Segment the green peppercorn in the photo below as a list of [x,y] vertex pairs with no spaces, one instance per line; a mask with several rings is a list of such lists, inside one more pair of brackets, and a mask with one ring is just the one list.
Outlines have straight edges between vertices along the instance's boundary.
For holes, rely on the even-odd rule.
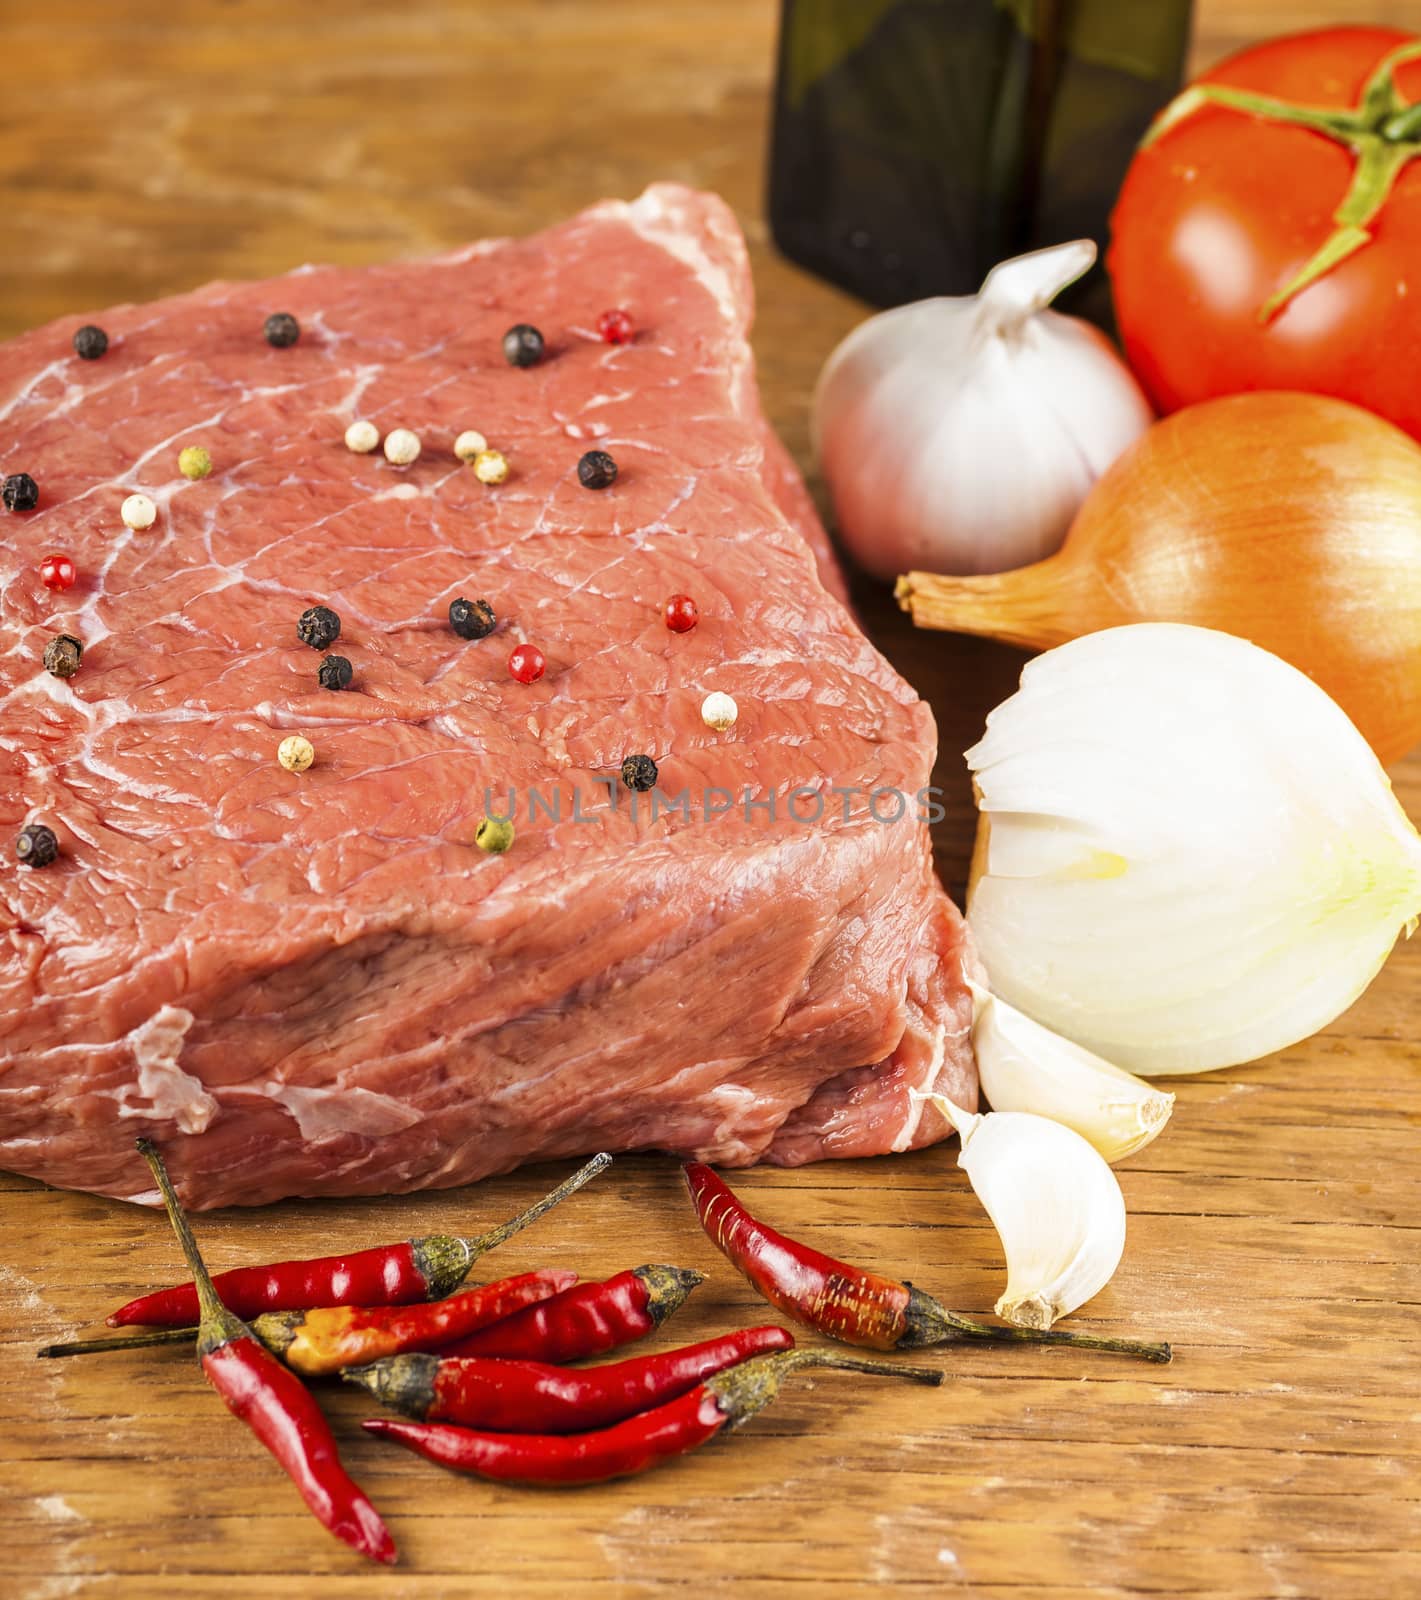
[[341,619],[333,609],[318,605],[305,610],[298,619],[297,634],[301,642],[315,649],[324,650],[334,643],[341,633]]
[[475,834],[475,843],[481,849],[489,853],[503,853],[510,849],[514,841],[515,831],[512,821],[508,819],[492,818],[486,816],[479,824]]
[[41,824],[31,824],[21,829],[15,840],[14,851],[18,861],[33,868],[40,868],[50,865],[59,855],[58,837],[48,826]]
[[85,325],[77,330],[73,337],[73,349],[82,360],[91,361],[99,359],[106,353],[108,346],[108,338],[104,330],[94,325]]
[[61,679],[70,679],[79,671],[84,647],[79,639],[71,635],[61,634],[50,639],[45,648],[43,656],[44,667],[52,675]]
[[324,657],[318,671],[318,681],[321,687],[330,690],[343,690],[349,687],[353,677],[353,666],[347,657],[332,654]]
[[201,446],[188,446],[181,451],[178,460],[179,471],[186,478],[193,480],[203,479],[210,475],[212,470],[212,462],[209,452]]
[[517,324],[507,330],[502,339],[502,348],[506,361],[515,367],[526,368],[537,364],[544,356],[545,344],[543,335],[535,326],[528,324]]
[[292,314],[285,312],[276,312],[267,317],[264,324],[264,335],[268,343],[275,348],[287,348],[292,346],[298,341],[301,331],[298,321]]
[[621,782],[630,790],[638,792],[647,792],[655,787],[658,776],[658,768],[656,762],[650,757],[644,754],[636,754],[626,757],[621,766]]
[[7,511],[14,513],[33,510],[38,502],[39,492],[35,480],[24,471],[6,476],[0,486],[0,500]]
[[496,627],[496,615],[490,602],[482,598],[472,601],[460,597],[451,602],[448,613],[450,624],[454,632],[466,640],[478,640],[489,636]]
[[600,490],[611,486],[618,476],[617,463],[607,451],[593,450],[585,453],[578,462],[577,475],[583,487],[593,490]]

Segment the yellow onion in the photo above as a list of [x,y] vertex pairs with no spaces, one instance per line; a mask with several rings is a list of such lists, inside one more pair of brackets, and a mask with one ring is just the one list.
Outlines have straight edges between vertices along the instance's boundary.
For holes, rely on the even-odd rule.
[[1032,648],[1047,648],[1098,630],[1132,622],[1183,622],[1233,633],[1273,652],[1313,678],[1342,706],[1384,762],[1400,757],[1421,738],[1421,448],[1396,427],[1348,403],[1317,395],[1278,392],[1231,396],[1187,408],[1156,424],[1102,476],[1079,511],[1059,552],[1042,562],[995,576],[962,578],[911,571],[897,584],[900,602],[919,626],[988,636]]

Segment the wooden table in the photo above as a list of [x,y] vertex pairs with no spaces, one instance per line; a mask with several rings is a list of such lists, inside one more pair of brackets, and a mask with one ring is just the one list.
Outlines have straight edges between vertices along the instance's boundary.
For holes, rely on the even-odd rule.
[[[558,1495],[461,1483],[358,1434],[359,1397],[333,1392],[329,1404],[352,1465],[390,1519],[404,1555],[395,1573],[366,1570],[311,1523],[265,1457],[178,1353],[37,1365],[33,1346],[82,1330],[131,1291],[175,1276],[175,1246],[160,1217],[0,1176],[1,1491],[12,1523],[0,1590],[20,1600],[248,1593],[290,1600],[488,1596],[840,1595],[933,1589],[1034,1600],[1133,1595],[1371,1600],[1417,1592],[1420,1561],[1421,1060],[1409,1002],[1421,979],[1420,945],[1402,949],[1364,1000],[1325,1034],[1277,1059],[1183,1084],[1168,1133],[1122,1171],[1132,1230],[1123,1270],[1079,1323],[1175,1340],[1179,1358],[1167,1369],[1053,1352],[946,1351],[951,1386],[935,1394],[825,1376],[790,1393],[739,1437],[643,1481]],[[294,6],[279,0],[51,0],[8,8],[2,27],[0,334],[83,308],[160,295],[214,277],[271,274],[309,257],[363,262],[541,225],[606,192],[627,195],[666,175],[720,190],[736,206],[750,238],[762,306],[756,340],[769,412],[803,461],[809,391],[821,360],[862,309],[775,258],[761,216],[762,167],[774,10],[768,0],[559,0]],[[1001,1278],[995,1237],[945,1147],[908,1158],[747,1175],[742,1187],[767,1214],[838,1253],[905,1273],[967,1310],[990,1306]],[[763,1313],[692,1225],[673,1166],[650,1158],[620,1162],[612,1176],[498,1258],[510,1270],[552,1255],[595,1277],[641,1260],[678,1260],[712,1273],[673,1331],[691,1339]],[[465,1192],[355,1204],[298,1203],[201,1219],[209,1256],[222,1266],[489,1222],[522,1205],[554,1175],[533,1170]],[[977,642],[912,635],[881,594],[859,597],[879,642],[937,707],[951,811],[938,840],[945,879],[960,890],[970,842],[970,807],[958,754],[1013,683],[1021,657]],[[1205,0],[1198,60],[1281,27],[1335,20],[1337,0]],[[1371,0],[1372,18],[1421,28],[1421,0]],[[1412,815],[1421,814],[1421,758],[1396,773]]]

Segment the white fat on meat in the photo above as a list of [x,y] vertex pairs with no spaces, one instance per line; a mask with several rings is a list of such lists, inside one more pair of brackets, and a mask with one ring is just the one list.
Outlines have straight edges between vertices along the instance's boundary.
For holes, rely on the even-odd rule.
[[118,1096],[119,1117],[141,1117],[170,1121],[184,1134],[203,1133],[219,1111],[218,1103],[206,1090],[200,1080],[182,1069],[179,1062],[187,1033],[195,1020],[192,1011],[166,1004],[130,1033],[127,1040],[138,1069],[137,1083],[125,1087]]

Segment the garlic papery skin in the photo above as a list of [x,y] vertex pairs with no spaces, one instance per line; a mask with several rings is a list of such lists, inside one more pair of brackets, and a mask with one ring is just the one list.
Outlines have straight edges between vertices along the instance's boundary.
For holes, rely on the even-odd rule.
[[1362,993],[1397,939],[1421,911],[1421,839],[1401,808],[1375,755],[1335,703],[1306,676],[1269,653],[1233,636],[1185,625],[1140,624],[1094,633],[1029,662],[1017,692],[990,714],[983,739],[968,754],[982,815],[977,874],[968,896],[968,919],[993,992],[1043,1025],[1118,1065],[1148,1075],[1228,1067],[1296,1043],[1330,1022]]
[[1167,1124],[1176,1098],[1045,1028],[968,979],[974,1002],[973,1043],[981,1087],[993,1110],[1028,1112],[1062,1123],[1083,1137],[1108,1163],[1119,1161],[1148,1145]]
[[1046,1117],[1013,1110],[971,1114],[939,1094],[926,1097],[959,1132],[961,1147],[958,1160],[997,1230],[1007,1260],[1007,1284],[994,1309],[997,1315],[1018,1326],[1044,1330],[1092,1298],[1110,1281],[1123,1255],[1127,1218],[1121,1189],[1108,1163],[1078,1132]]
[[884,579],[911,570],[956,574],[995,573],[1039,560],[1057,550],[1092,484],[1153,420],[1144,394],[1105,336],[1088,323],[1045,309],[1060,291],[1092,266],[1095,244],[1081,240],[1024,255],[995,267],[977,296],[936,298],[902,306],[869,319],[838,345],[821,374],[813,405],[813,447],[831,494],[842,542],[862,567]]

